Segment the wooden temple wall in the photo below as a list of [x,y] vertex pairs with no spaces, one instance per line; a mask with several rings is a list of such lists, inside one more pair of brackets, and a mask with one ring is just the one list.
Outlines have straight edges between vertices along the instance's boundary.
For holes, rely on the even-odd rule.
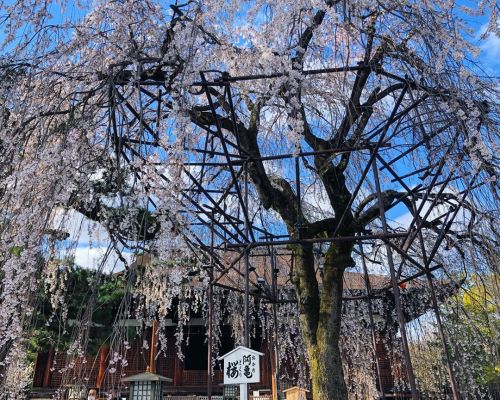
[[[165,352],[160,352],[154,360],[154,368],[150,368],[151,356],[151,349],[143,349],[143,342],[151,337],[151,330],[147,330],[143,336],[135,339],[130,343],[131,347],[127,353],[127,365],[114,374],[104,373],[109,366],[109,361],[111,356],[108,346],[102,346],[98,354],[93,356],[88,355],[77,359],[72,368],[66,368],[70,360],[65,353],[52,350],[38,355],[33,378],[33,387],[57,389],[62,385],[71,383],[86,384],[89,388],[93,387],[104,388],[116,386],[121,376],[129,376],[144,372],[148,368],[158,374],[170,378],[174,381],[167,385],[167,392],[178,394],[206,392],[207,380],[206,359],[198,360],[197,364],[202,364],[204,369],[187,369],[184,360],[179,359],[175,345],[174,329],[166,333],[169,345]],[[261,383],[255,385],[255,389],[270,389],[272,372],[270,356],[271,352],[267,351],[266,344],[262,343],[260,350],[266,355],[261,361]],[[216,369],[213,376],[212,384],[214,393],[222,392],[223,371]],[[204,340],[198,336],[189,339],[193,340]]]
[[[174,338],[175,329],[167,330],[167,340],[168,346],[165,352],[151,351],[151,342],[155,347],[155,342],[150,339],[154,336],[149,328],[142,337],[138,337],[130,343],[131,347],[127,353],[127,366],[113,374],[106,372],[109,365],[111,353],[107,346],[102,346],[98,354],[77,359],[72,369],[66,368],[69,360],[65,353],[52,351],[39,354],[37,360],[33,380],[33,387],[38,388],[56,389],[64,385],[73,383],[85,384],[89,387],[105,389],[119,386],[121,377],[130,376],[144,372],[150,367],[153,360],[154,366],[150,370],[173,380],[166,388],[167,393],[175,395],[200,394],[206,394],[207,382],[206,353],[184,351],[186,359],[182,361],[178,356]],[[381,379],[384,392],[389,393],[394,389],[395,378],[400,378],[404,380],[405,371],[397,368],[398,362],[388,352],[386,346],[379,342],[376,351],[381,371]],[[252,390],[266,389],[275,391],[276,387],[273,381],[274,375],[274,368],[271,355],[273,354],[266,341],[260,341],[260,346],[254,347],[265,355],[261,360],[261,383],[252,385]],[[222,393],[223,371],[216,369],[213,376],[212,385],[214,394]],[[189,341],[190,345],[199,348],[206,346],[204,335],[198,332],[190,337]],[[186,363],[193,364],[193,356],[198,369],[190,369]],[[149,349],[142,348],[144,341],[148,342]],[[397,347],[397,342],[391,344]],[[155,360],[153,354],[158,354]],[[280,368],[287,368],[283,364]]]

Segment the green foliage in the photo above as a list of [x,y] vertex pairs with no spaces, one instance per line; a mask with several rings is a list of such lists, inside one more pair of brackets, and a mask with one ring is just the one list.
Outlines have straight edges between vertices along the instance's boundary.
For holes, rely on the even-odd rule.
[[22,249],[20,246],[12,246],[14,247],[10,248],[10,253],[15,256],[18,257],[21,255]]
[[124,295],[124,283],[121,277],[102,274],[98,277],[95,271],[73,266],[65,270],[60,268],[58,274],[67,274],[66,281],[65,305],[54,310],[49,297],[44,289],[40,291],[37,309],[32,322],[32,327],[28,336],[28,352],[30,358],[36,357],[36,353],[47,351],[50,347],[59,350],[66,350],[70,344],[74,330],[82,329],[82,317],[88,309],[93,309],[87,351],[91,353],[96,353],[102,343],[106,341],[111,333],[116,313]]
[[472,354],[471,358],[476,364],[477,374],[474,379],[478,385],[500,385],[500,361],[499,357],[500,351],[500,317],[499,313],[500,297],[498,289],[499,279],[498,275],[491,275],[485,278],[476,276],[471,278],[469,287],[456,299],[459,309],[452,313],[446,315],[448,324],[455,324],[453,328],[459,330],[461,342],[465,342]]
[[[466,288],[448,300],[441,308],[443,326],[448,342],[448,352],[450,356],[457,382],[462,393],[471,396],[480,398],[487,395],[488,388],[500,385],[500,342],[499,338],[500,324],[498,309],[500,302],[498,287],[499,280],[497,275],[491,275],[486,278],[474,276],[468,278]],[[436,327],[436,331],[426,336],[421,342],[414,344],[412,348],[415,372],[417,376],[421,390],[433,398],[441,398],[444,388],[450,385],[446,366],[446,359]]]

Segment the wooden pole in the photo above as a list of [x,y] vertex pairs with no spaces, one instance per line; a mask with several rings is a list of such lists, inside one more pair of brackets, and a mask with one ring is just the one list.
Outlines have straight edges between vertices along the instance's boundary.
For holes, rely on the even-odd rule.
[[278,400],[278,396],[277,381],[275,373],[274,374],[274,370],[271,377],[272,383],[271,381],[272,396],[272,400]]
[[183,367],[182,362],[178,357],[176,353],[175,357],[174,370],[173,385],[176,386],[182,386],[183,382]]
[[48,352],[48,354],[43,377],[42,387],[48,387],[50,386],[51,374],[51,370],[53,362],[54,354],[54,349],[50,348]]
[[157,340],[157,324],[158,324],[156,320],[153,320],[151,331],[150,350],[149,367],[149,371],[152,373],[156,373],[156,363],[155,356],[156,358]]
[[101,388],[104,380],[104,375],[106,368],[106,362],[109,352],[109,345],[107,344],[103,344],[100,349],[99,354],[99,361],[98,374],[96,383],[96,387],[99,389]]

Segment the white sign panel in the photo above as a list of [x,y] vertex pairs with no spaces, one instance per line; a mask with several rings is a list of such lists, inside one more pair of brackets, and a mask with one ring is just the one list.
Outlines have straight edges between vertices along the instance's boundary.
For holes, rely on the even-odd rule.
[[224,359],[224,385],[230,385],[252,383],[256,383],[260,382],[260,357],[262,353],[253,350],[242,346],[240,346],[218,359]]

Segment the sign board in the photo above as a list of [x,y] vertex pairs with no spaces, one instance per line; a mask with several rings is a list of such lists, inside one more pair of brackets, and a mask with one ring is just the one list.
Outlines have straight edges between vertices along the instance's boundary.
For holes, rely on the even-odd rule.
[[224,370],[223,368],[224,384],[227,385],[232,385],[252,383],[256,383],[260,382],[260,357],[264,354],[242,346],[238,346],[237,348],[218,358],[223,360]]

